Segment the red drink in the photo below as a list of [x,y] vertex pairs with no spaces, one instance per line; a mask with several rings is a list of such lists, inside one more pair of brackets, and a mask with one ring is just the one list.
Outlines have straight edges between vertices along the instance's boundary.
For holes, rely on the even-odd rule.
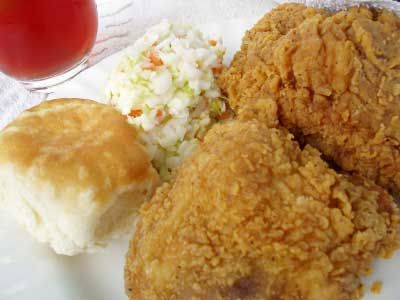
[[0,0],[0,71],[20,80],[32,80],[44,78],[61,73],[77,64],[88,54],[95,42],[97,31],[97,13],[95,0]]

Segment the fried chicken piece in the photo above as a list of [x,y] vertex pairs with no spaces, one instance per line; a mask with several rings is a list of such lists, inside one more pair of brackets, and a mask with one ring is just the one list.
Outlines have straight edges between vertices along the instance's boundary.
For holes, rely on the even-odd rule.
[[396,193],[400,193],[400,18],[388,11],[377,11],[366,8],[354,8],[333,15],[297,4],[289,4],[280,6],[262,18],[244,37],[241,49],[235,56],[231,66],[224,71],[219,81],[221,88],[228,94],[231,107],[240,114],[244,112],[272,124],[276,124],[276,118],[298,138],[316,147],[329,159],[345,170],[363,175]]
[[175,179],[158,190],[152,200],[143,206],[140,219],[126,258],[125,275],[126,291],[130,300],[196,299],[213,300],[223,299],[260,300],[278,299],[283,300],[325,300],[358,299],[361,294],[360,276],[370,271],[372,259],[377,256],[389,256],[398,245],[398,209],[390,195],[382,188],[364,179],[336,174],[319,156],[319,152],[308,145],[303,151],[288,132],[278,129],[272,129],[257,120],[247,121],[234,120],[213,127],[195,153],[179,168]]

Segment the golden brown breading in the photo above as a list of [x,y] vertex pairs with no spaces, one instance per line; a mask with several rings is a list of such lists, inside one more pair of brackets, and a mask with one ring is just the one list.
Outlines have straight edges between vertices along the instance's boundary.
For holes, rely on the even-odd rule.
[[320,159],[319,152],[309,145],[302,151],[290,134],[280,129],[271,129],[256,120],[246,122],[237,120],[214,126],[209,132],[197,151],[178,168],[178,174],[172,183],[164,185],[149,202],[142,207],[140,219],[126,258],[125,277],[126,290],[130,299],[153,300],[185,299],[297,300],[333,300],[358,299],[361,293],[360,275],[368,273],[372,259],[377,256],[388,256],[397,247],[398,235],[398,210],[391,196],[382,188],[362,179],[337,174]]
[[365,8],[354,8],[333,15],[297,4],[281,5],[265,16],[244,37],[241,49],[235,56],[230,68],[223,72],[219,84],[228,95],[231,106],[237,111],[251,112],[261,119],[267,119],[269,124],[274,123],[273,114],[277,115],[280,123],[290,130],[297,137],[316,147],[327,157],[333,160],[344,170],[357,172],[396,192],[400,192],[400,18],[387,11],[375,11]]

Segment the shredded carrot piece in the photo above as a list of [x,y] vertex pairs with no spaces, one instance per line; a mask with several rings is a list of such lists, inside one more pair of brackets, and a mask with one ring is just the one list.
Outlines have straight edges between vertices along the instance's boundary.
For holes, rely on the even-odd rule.
[[217,117],[218,119],[219,120],[225,120],[230,118],[231,116],[230,112],[228,111],[226,111],[222,113]]
[[164,116],[163,110],[162,112],[159,108],[156,113],[156,116],[159,121],[163,121],[162,120]]
[[152,52],[149,53],[149,58],[152,64],[157,67],[158,66],[159,66],[163,65],[163,61],[161,59],[157,54],[158,53]]
[[134,118],[141,116],[143,112],[141,109],[133,109],[129,114],[129,116],[136,117]]
[[219,67],[213,67],[212,70],[213,74],[216,75],[220,75],[222,73],[223,67],[221,66],[217,66]]
[[212,68],[212,71],[215,76],[220,75],[222,73],[223,69],[223,63],[222,59],[218,59],[218,60],[215,67]]
[[217,41],[212,39],[211,39],[207,42],[212,46],[216,46],[217,45]]

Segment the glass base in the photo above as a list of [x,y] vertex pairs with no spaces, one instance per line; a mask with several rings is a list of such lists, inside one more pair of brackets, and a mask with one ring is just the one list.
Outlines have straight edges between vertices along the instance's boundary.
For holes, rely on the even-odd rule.
[[73,78],[79,74],[83,71],[88,68],[88,57],[86,57],[73,67],[69,69],[63,73],[50,77],[36,80],[20,80],[19,82],[28,90],[32,91],[36,91],[46,93],[52,92],[52,88],[65,82]]

